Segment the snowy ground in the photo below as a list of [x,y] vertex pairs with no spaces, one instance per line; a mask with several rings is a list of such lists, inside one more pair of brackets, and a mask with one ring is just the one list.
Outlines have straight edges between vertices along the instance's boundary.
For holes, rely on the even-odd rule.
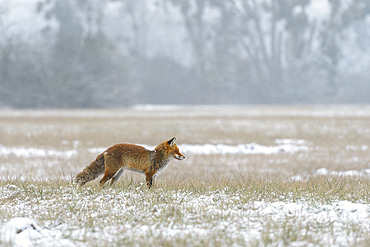
[[[46,186],[39,190],[40,195],[23,198],[20,194],[10,202],[0,204],[0,210],[7,215],[22,216],[13,218],[3,223],[0,228],[0,243],[21,246],[46,245],[46,246],[97,245],[105,246],[140,243],[146,245],[145,241],[156,244],[168,243],[190,245],[250,245],[261,246],[269,244],[283,246],[363,246],[369,239],[365,234],[370,232],[370,206],[366,203],[354,203],[344,200],[323,203],[310,199],[291,200],[293,198],[282,198],[276,201],[248,200],[251,192],[243,189],[230,191],[228,188],[198,192],[184,190],[176,191],[168,191],[161,189],[150,193],[143,187],[123,189],[108,189],[101,191],[94,189],[77,190],[69,186],[51,189]],[[29,193],[15,185],[5,185],[0,192],[1,198],[11,197],[15,194]]]
[[[124,110],[48,111],[0,111],[0,246],[146,246],[150,245],[191,246],[370,246],[370,201],[369,196],[370,166],[370,108],[366,106],[308,107],[195,107],[142,106]],[[176,135],[179,149],[187,158],[183,161],[173,161],[168,168],[159,175],[153,190],[148,191],[140,174],[125,172],[116,187],[99,189],[97,180],[78,190],[70,181],[73,177],[110,145],[121,142],[138,143],[152,150],[157,143]]]

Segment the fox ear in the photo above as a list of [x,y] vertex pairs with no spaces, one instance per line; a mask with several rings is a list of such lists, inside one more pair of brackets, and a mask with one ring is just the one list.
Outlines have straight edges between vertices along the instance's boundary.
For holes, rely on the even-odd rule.
[[168,143],[170,146],[174,146],[173,145],[175,142],[176,138],[174,137],[168,141]]

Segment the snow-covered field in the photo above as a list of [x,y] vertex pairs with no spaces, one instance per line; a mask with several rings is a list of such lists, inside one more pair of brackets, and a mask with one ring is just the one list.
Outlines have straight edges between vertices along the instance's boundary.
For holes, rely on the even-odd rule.
[[[21,195],[1,207],[2,212],[23,217],[14,217],[4,223],[1,228],[0,243],[11,243],[15,246],[31,246],[36,245],[53,246],[94,245],[101,246],[124,245],[162,245],[204,245],[208,246],[221,245],[264,246],[262,245],[295,246],[361,246],[362,241],[369,238],[363,235],[370,231],[369,220],[369,206],[365,203],[354,203],[347,201],[336,201],[325,203],[301,199],[297,202],[285,197],[277,201],[247,200],[248,191],[241,189],[232,192],[227,188],[218,190],[197,192],[184,190],[179,191],[158,189],[153,192],[148,192],[143,187],[124,189],[108,189],[101,191],[95,189],[77,190],[67,186],[53,192],[48,188],[42,188],[43,197],[25,198]],[[25,193],[22,188],[7,185],[1,189],[1,195],[11,196],[15,193]]]
[[[108,246],[147,245],[230,246],[370,246],[370,202],[369,195],[370,169],[370,106],[294,107],[188,107],[144,106],[121,110],[51,111],[0,111],[0,246]],[[168,168],[159,175],[155,187],[149,191],[144,184],[142,175],[126,171],[115,188],[98,188],[98,182],[94,181],[81,188],[77,188],[70,182],[74,175],[80,171],[107,147],[119,142],[138,143],[152,150],[156,144],[176,135],[179,149],[187,158],[182,161],[173,161]]]

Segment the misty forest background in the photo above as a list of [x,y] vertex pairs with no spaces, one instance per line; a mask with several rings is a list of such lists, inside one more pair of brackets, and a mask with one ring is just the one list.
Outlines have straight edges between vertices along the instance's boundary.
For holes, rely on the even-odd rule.
[[[28,13],[16,12],[10,0],[2,0],[0,4],[0,108],[55,108],[118,107],[136,104],[251,104],[370,103],[370,1],[366,0],[159,0],[154,1],[136,0],[53,0],[27,1],[18,0],[19,4],[26,4]],[[13,16],[30,15],[34,15],[31,21],[23,23]]]

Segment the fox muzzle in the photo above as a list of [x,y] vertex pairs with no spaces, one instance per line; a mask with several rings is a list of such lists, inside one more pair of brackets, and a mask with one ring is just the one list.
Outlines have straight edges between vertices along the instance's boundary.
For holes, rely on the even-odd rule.
[[176,154],[175,153],[174,157],[179,160],[181,160],[185,159],[185,156]]

